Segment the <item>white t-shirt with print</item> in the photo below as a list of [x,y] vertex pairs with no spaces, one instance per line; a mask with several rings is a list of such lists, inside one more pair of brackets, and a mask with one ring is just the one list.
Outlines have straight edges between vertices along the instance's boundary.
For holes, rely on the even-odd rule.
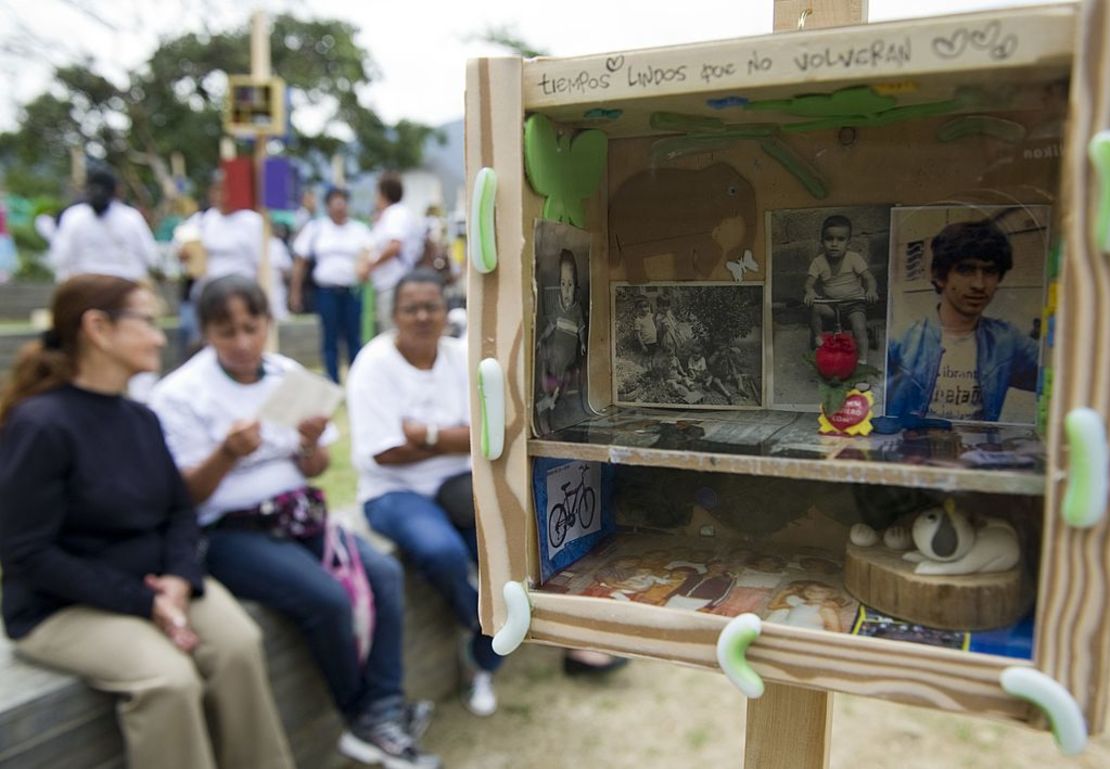
[[942,344],[943,350],[928,416],[952,420],[982,420],[982,397],[977,372],[977,341],[975,331],[964,334],[942,333]]
[[375,252],[379,253],[393,240],[400,241],[402,252],[372,272],[372,278],[375,288],[379,292],[391,289],[407,273],[413,269],[423,253],[426,230],[424,222],[418,218],[400,202],[389,206],[382,211],[373,230]]
[[317,262],[312,275],[317,285],[335,287],[347,287],[356,284],[356,267],[358,255],[371,248],[373,241],[370,228],[357,220],[349,220],[340,226],[328,217],[310,221],[300,232],[293,243],[293,249],[296,254],[306,259],[315,256]]
[[[222,370],[213,347],[206,347],[160,382],[154,389],[149,404],[160,419],[167,443],[179,468],[186,469],[199,465],[211,455],[226,437],[233,421],[253,418],[270,393],[279,385],[287,371],[302,367],[296,361],[277,354],[265,354],[263,362],[264,376],[253,384],[243,384],[235,381]],[[250,508],[281,493],[306,486],[306,478],[296,465],[295,456],[300,444],[299,434],[295,428],[264,422],[261,429],[262,443],[254,452],[239,460],[206,501],[198,505],[198,518],[202,526],[215,522],[223,513]],[[334,441],[339,432],[330,424],[320,442],[325,445]]]
[[470,469],[470,454],[443,454],[405,465],[380,465],[373,459],[377,454],[406,444],[402,425],[404,420],[413,420],[443,429],[470,424],[467,355],[465,341],[448,337],[440,338],[436,360],[431,370],[419,370],[407,362],[395,346],[395,333],[386,333],[376,337],[360,351],[349,372],[347,384],[348,413],[350,418],[352,463],[358,472],[358,500],[363,502],[393,491],[412,491],[432,497],[445,480]]

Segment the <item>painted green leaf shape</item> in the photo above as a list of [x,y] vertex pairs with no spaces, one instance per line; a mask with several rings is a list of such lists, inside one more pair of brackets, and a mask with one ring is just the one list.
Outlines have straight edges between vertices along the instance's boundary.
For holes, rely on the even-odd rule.
[[774,136],[780,131],[777,124],[759,123],[746,125],[742,124],[727,124],[720,132],[704,134],[695,134],[665,138],[653,143],[651,151],[653,162],[666,161],[689,155],[726,149],[733,146],[739,141],[760,139]]
[[681,132],[715,132],[724,130],[725,126],[724,122],[718,118],[658,111],[651,113],[649,122],[652,128],[658,130]]
[[938,129],[936,136],[939,142],[949,142],[970,136],[991,136],[1010,143],[1019,143],[1026,137],[1026,128],[1019,123],[989,115],[963,115],[947,122]]
[[590,129],[580,132],[572,138],[568,135],[559,136],[554,125],[546,116],[536,114],[526,118],[524,126],[524,149],[525,171],[533,190],[546,197],[542,218],[586,227],[584,200],[596,192],[606,165],[607,153],[607,137],[602,131]]
[[823,118],[872,115],[894,108],[897,104],[897,98],[878,94],[869,86],[855,86],[836,91],[830,94],[808,94],[796,96],[788,99],[751,101],[746,108],[752,110],[772,110],[802,117]]
[[826,182],[820,175],[818,171],[782,140],[776,137],[760,140],[761,149],[793,175],[814,198],[823,199],[828,196],[828,188]]
[[893,108],[877,114],[837,117],[830,117],[798,123],[785,124],[781,127],[784,133],[799,133],[817,130],[838,128],[848,126],[867,126],[872,127],[888,125],[909,120],[946,114],[963,107],[964,103],[957,99],[944,101],[923,103]]

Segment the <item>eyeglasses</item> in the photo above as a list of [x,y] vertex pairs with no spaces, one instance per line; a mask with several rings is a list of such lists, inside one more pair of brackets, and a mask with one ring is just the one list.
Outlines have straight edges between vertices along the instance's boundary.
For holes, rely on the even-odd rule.
[[397,307],[397,314],[408,317],[414,317],[418,315],[423,311],[430,315],[435,315],[444,311],[446,308],[445,304],[441,302],[431,302],[419,304],[408,304]]
[[110,311],[105,314],[114,319],[127,318],[139,320],[151,329],[156,330],[160,328],[159,319],[157,316],[147,314],[132,310],[123,309]]

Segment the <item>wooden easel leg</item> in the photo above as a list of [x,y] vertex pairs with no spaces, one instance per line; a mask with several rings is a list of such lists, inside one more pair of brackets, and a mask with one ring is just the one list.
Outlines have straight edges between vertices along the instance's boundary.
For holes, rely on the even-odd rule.
[[829,764],[829,742],[831,727],[832,694],[790,686],[767,683],[763,697],[748,701],[745,748],[744,769],[827,769]]

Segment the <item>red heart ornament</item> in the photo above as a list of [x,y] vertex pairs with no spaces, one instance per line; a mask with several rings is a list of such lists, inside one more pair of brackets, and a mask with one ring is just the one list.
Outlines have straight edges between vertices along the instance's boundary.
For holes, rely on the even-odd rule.
[[860,394],[853,394],[846,398],[840,409],[829,417],[831,424],[839,431],[844,432],[849,428],[863,422],[868,416],[870,409],[870,405],[864,396]]

